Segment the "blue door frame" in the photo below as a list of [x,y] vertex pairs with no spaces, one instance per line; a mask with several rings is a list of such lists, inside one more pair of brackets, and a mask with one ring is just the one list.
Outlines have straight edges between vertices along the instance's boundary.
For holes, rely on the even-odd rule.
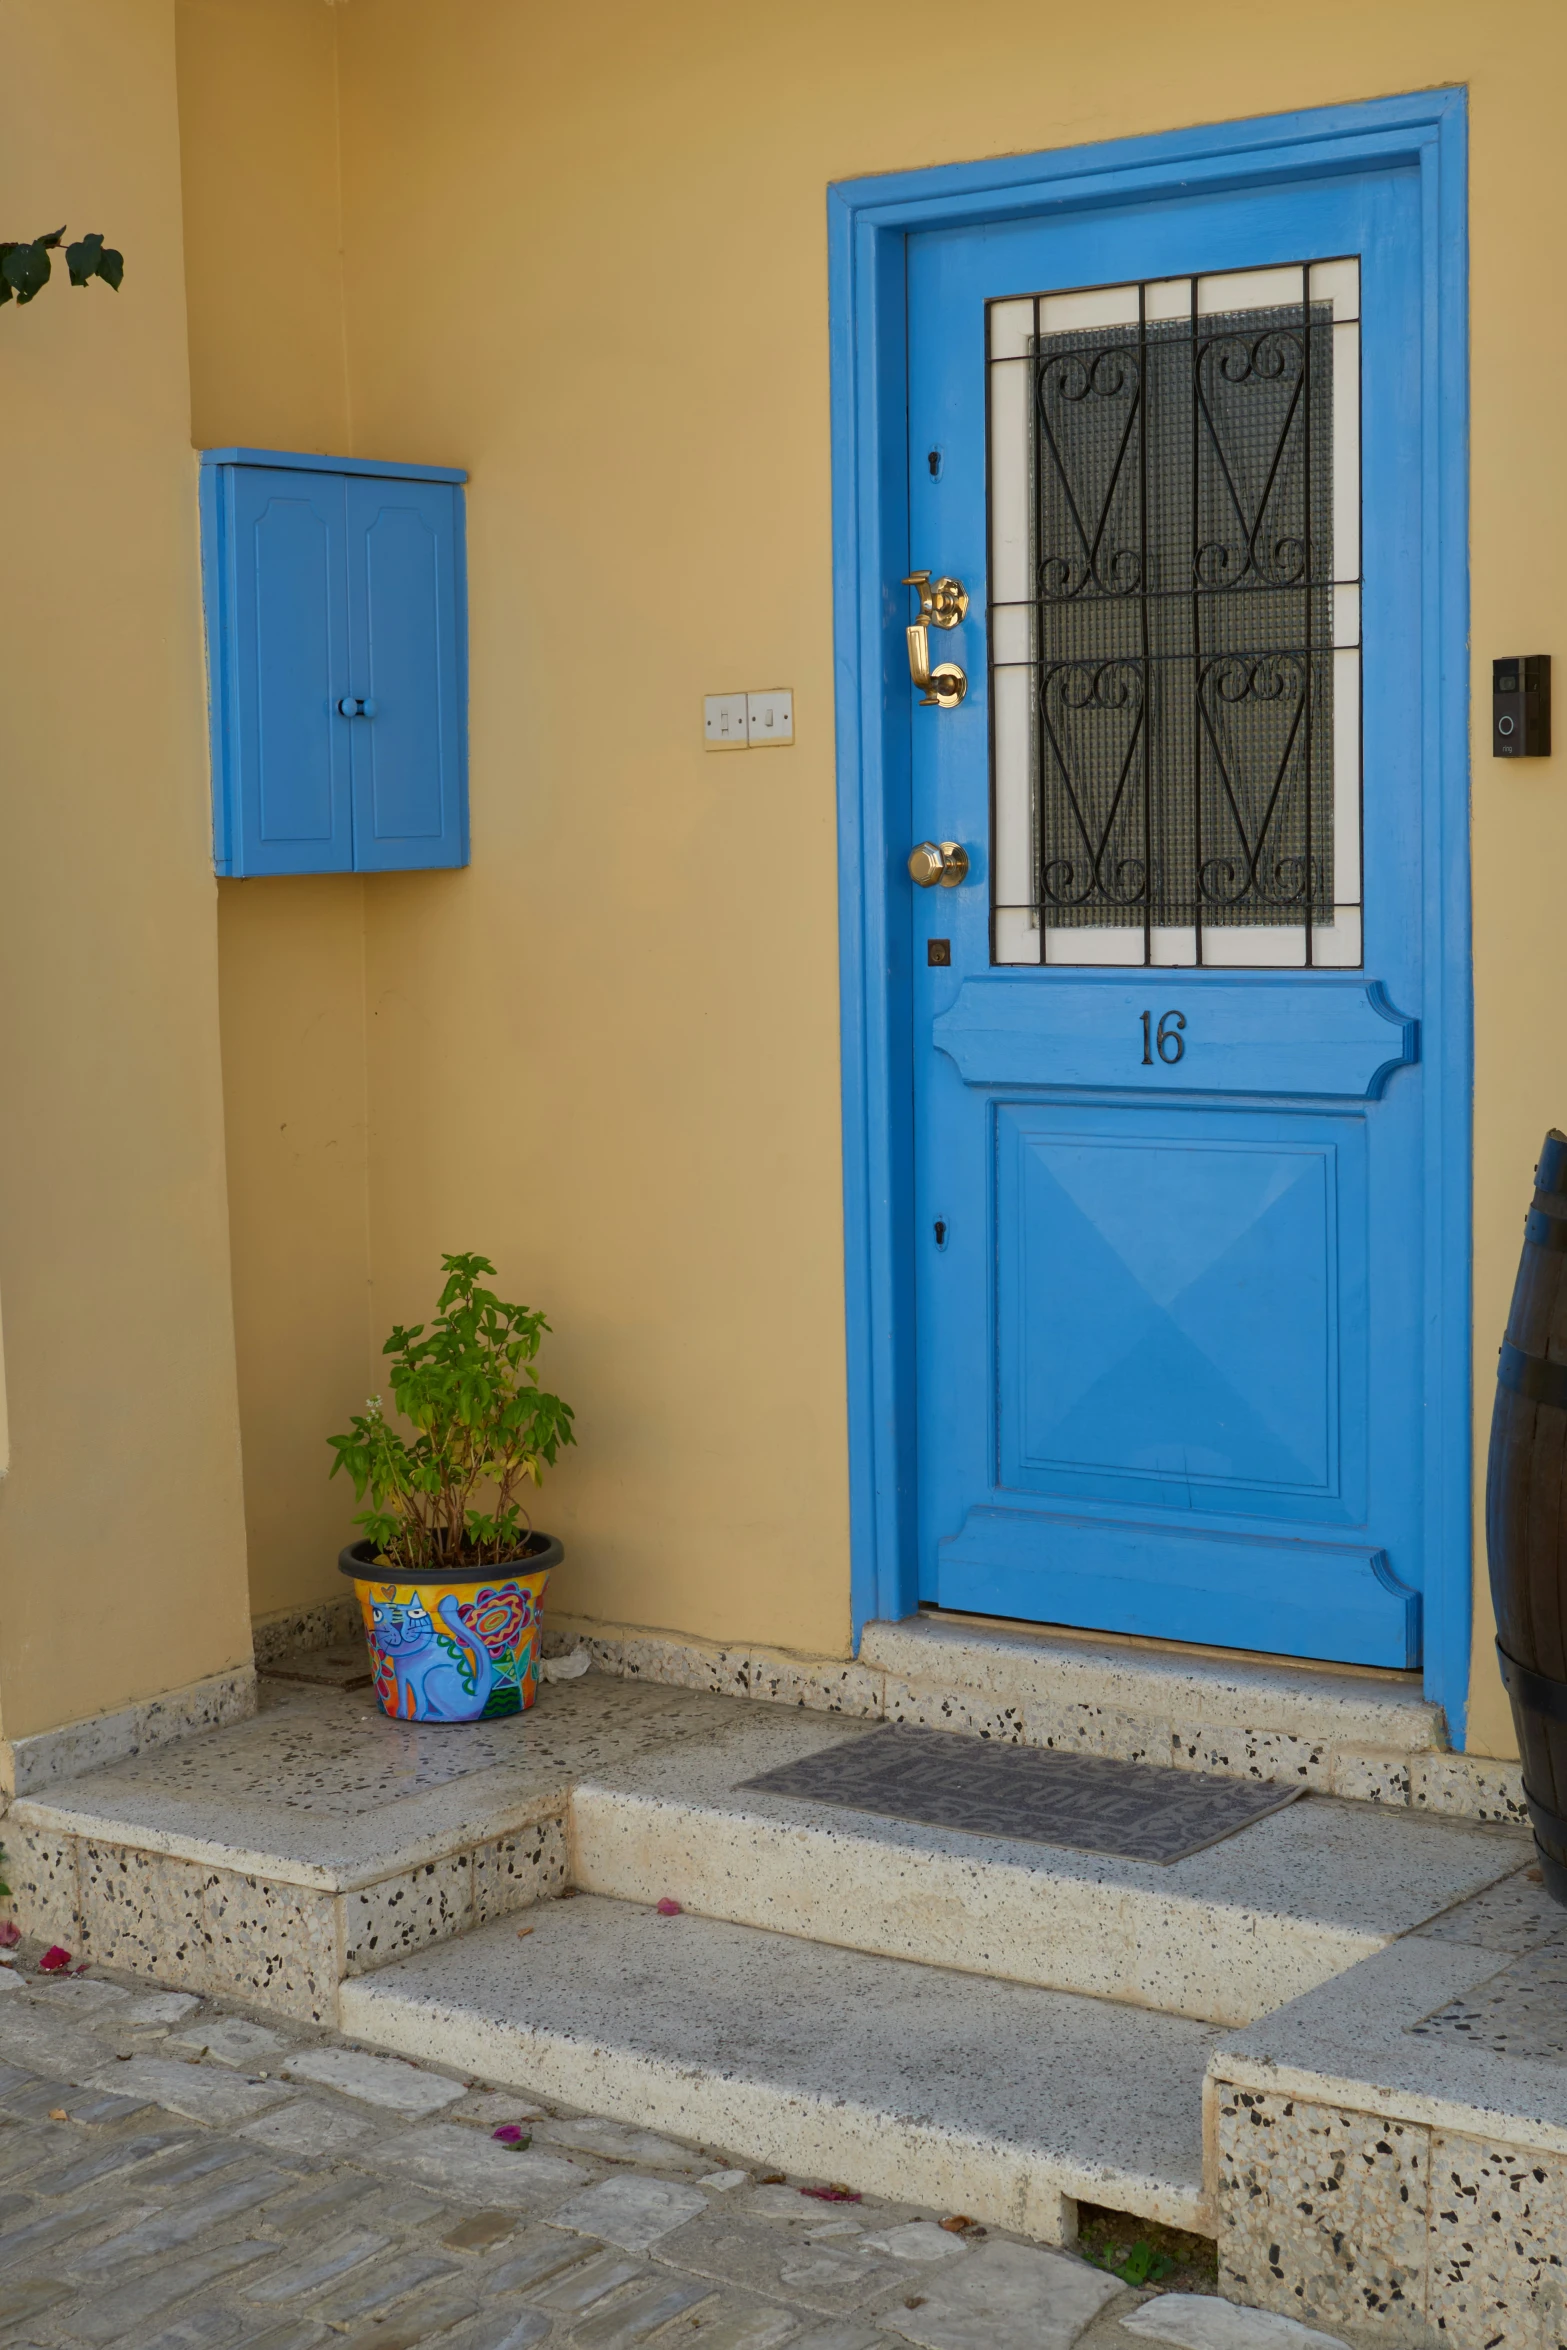
[[1078,148],[840,183],[829,190],[840,921],[852,1591],[856,1638],[867,1619],[908,1616],[917,1605],[912,1143],[911,892],[903,869],[910,831],[911,733],[904,639],[908,530],[906,239],[917,232],[1219,189],[1234,190],[1379,167],[1419,171],[1422,215],[1422,623],[1423,909],[1431,1050],[1425,1062],[1425,1361],[1426,1687],[1462,1747],[1469,1676],[1471,1609],[1471,995],[1468,822],[1466,105],[1463,91],[1440,91]]

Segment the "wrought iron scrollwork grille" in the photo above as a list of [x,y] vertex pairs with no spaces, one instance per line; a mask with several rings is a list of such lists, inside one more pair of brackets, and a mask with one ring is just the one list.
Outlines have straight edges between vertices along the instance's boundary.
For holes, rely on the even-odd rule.
[[1045,930],[1142,928],[1145,956],[1153,930],[1193,932],[1199,961],[1204,929],[1294,927],[1310,964],[1314,929],[1334,922],[1334,360],[1332,303],[1311,300],[1310,269],[1302,268],[1298,302],[1205,313],[1193,280],[1185,316],[1148,315],[1147,288],[1136,288],[1136,323],[1037,333],[1030,340],[1031,662],[1034,672],[1033,899]]

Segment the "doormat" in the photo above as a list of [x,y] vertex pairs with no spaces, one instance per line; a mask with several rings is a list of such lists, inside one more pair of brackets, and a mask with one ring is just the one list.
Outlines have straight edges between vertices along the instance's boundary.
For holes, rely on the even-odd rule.
[[1294,1801],[1303,1789],[981,1739],[967,1734],[888,1724],[745,1781],[744,1788],[828,1803],[931,1826],[1158,1863],[1172,1863],[1213,1845]]

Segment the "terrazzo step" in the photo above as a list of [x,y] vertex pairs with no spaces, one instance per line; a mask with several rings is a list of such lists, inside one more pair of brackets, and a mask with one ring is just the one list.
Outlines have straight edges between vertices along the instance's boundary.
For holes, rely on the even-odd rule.
[[1202,2191],[1202,2080],[1216,2031],[1190,2020],[814,1943],[776,1933],[589,1896],[539,1904],[522,1939],[510,1922],[490,1926],[342,1986],[342,2028],[364,2040],[623,2121],[693,2139],[753,2162],[971,2215],[1051,2243],[1071,2240],[1079,2199],[1192,2230],[1208,2227]]
[[570,1805],[570,1878],[582,1890],[643,1903],[668,1895],[705,1916],[938,1967],[1137,2004],[1208,2022],[1240,2027],[1316,1987],[1520,1866],[1529,1840],[1509,1830],[1309,1795],[1184,1860],[1160,1864],[930,1826],[746,1787],[744,1781],[844,1740],[890,1732],[795,1710],[743,1705],[717,1720],[702,1740],[614,1758],[579,1780]]
[[16,1802],[4,1823],[10,1875],[23,1930],[167,1986],[230,1995],[305,2021],[332,2023],[341,1980],[525,1906],[566,1881],[566,1809],[584,1772],[672,1740],[700,1739],[737,1707],[731,1700],[595,1677],[546,1687],[528,1715],[463,1727],[390,1722],[368,1692],[270,1684],[254,1718],[195,1736]]

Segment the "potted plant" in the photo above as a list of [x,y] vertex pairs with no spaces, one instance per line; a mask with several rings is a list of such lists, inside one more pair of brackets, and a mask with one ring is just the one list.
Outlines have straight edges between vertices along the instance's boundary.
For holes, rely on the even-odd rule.
[[496,1268],[478,1255],[443,1255],[445,1279],[432,1325],[395,1326],[385,1345],[394,1407],[415,1432],[409,1441],[388,1421],[376,1396],[346,1434],[327,1439],[337,1456],[331,1474],[344,1469],[370,1507],[355,1518],[366,1534],[340,1552],[339,1567],[356,1586],[382,1710],[395,1719],[460,1723],[514,1713],[533,1705],[538,1685],[538,1643],[543,1596],[550,1572],[565,1556],[560,1540],[530,1528],[517,1493],[574,1440],[570,1407],[540,1387],[533,1363],[548,1323],[543,1315],[504,1301],[479,1282]]

